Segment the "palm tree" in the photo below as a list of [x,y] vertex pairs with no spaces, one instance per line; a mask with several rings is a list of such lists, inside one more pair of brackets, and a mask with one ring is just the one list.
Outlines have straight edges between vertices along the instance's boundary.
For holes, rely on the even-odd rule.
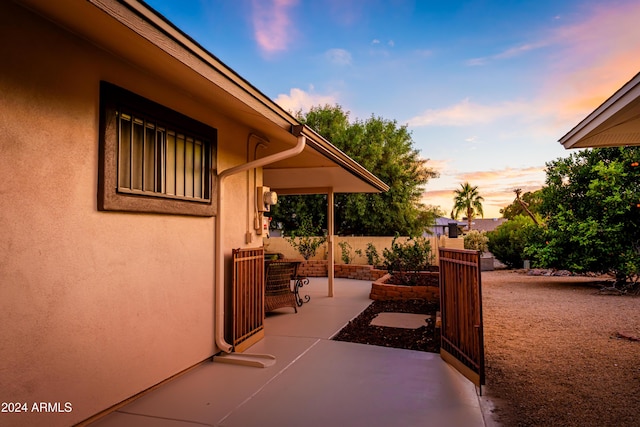
[[456,219],[461,212],[466,213],[466,216],[468,224],[468,230],[471,230],[472,219],[479,215],[483,217],[483,210],[482,203],[485,199],[479,195],[477,186],[472,186],[467,182],[462,184],[460,189],[455,190],[454,205],[451,215],[451,219]]

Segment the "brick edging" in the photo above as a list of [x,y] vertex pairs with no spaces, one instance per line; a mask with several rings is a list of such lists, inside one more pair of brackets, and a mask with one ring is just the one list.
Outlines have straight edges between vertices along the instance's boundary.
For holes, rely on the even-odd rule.
[[398,300],[421,299],[435,302],[439,301],[439,288],[435,286],[410,286],[389,284],[385,283],[390,277],[390,274],[386,274],[371,284],[372,286],[369,298],[373,300],[383,301]]

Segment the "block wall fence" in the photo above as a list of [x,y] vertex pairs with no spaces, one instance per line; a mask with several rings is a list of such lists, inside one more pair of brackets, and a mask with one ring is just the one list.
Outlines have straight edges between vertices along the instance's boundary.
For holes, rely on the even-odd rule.
[[[342,257],[342,251],[339,243],[345,241],[350,245],[353,258],[351,265],[367,265],[366,250],[368,244],[371,243],[375,246],[381,259],[385,248],[390,248],[393,236],[336,236],[334,246],[334,259],[336,265],[343,264]],[[286,259],[300,259],[301,255],[293,248],[285,238],[281,237],[263,238],[266,253],[282,253]],[[458,249],[464,249],[464,240],[461,238],[449,238],[445,236],[430,236],[429,238],[434,258],[434,264],[438,264],[438,247],[442,247]],[[310,260],[327,260],[327,245],[326,243],[318,249],[316,255]],[[405,242],[409,237],[399,237],[398,242]],[[356,255],[357,248],[361,251],[362,255]]]

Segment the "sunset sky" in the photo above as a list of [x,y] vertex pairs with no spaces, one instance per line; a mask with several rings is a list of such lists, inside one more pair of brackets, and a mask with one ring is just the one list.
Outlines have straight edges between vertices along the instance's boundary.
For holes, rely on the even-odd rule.
[[427,184],[423,203],[440,206],[448,215],[452,208],[453,190],[466,181],[479,187],[484,202],[485,218],[499,217],[499,210],[514,199],[513,189],[534,190],[543,186],[545,162],[570,155],[557,141],[597,106],[640,71],[640,3],[636,0],[562,0],[499,1],[309,0],[147,0],[152,6],[232,69],[286,109],[294,112],[318,105],[339,104],[354,120],[377,116],[408,125],[417,149],[441,175]]

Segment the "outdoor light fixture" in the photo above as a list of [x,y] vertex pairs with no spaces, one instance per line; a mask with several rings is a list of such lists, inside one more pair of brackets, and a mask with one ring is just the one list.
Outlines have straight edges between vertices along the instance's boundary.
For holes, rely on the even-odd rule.
[[257,197],[256,201],[258,205],[258,212],[269,212],[271,206],[277,204],[278,199],[276,192],[270,190],[270,188],[265,186],[258,186],[257,189]]

